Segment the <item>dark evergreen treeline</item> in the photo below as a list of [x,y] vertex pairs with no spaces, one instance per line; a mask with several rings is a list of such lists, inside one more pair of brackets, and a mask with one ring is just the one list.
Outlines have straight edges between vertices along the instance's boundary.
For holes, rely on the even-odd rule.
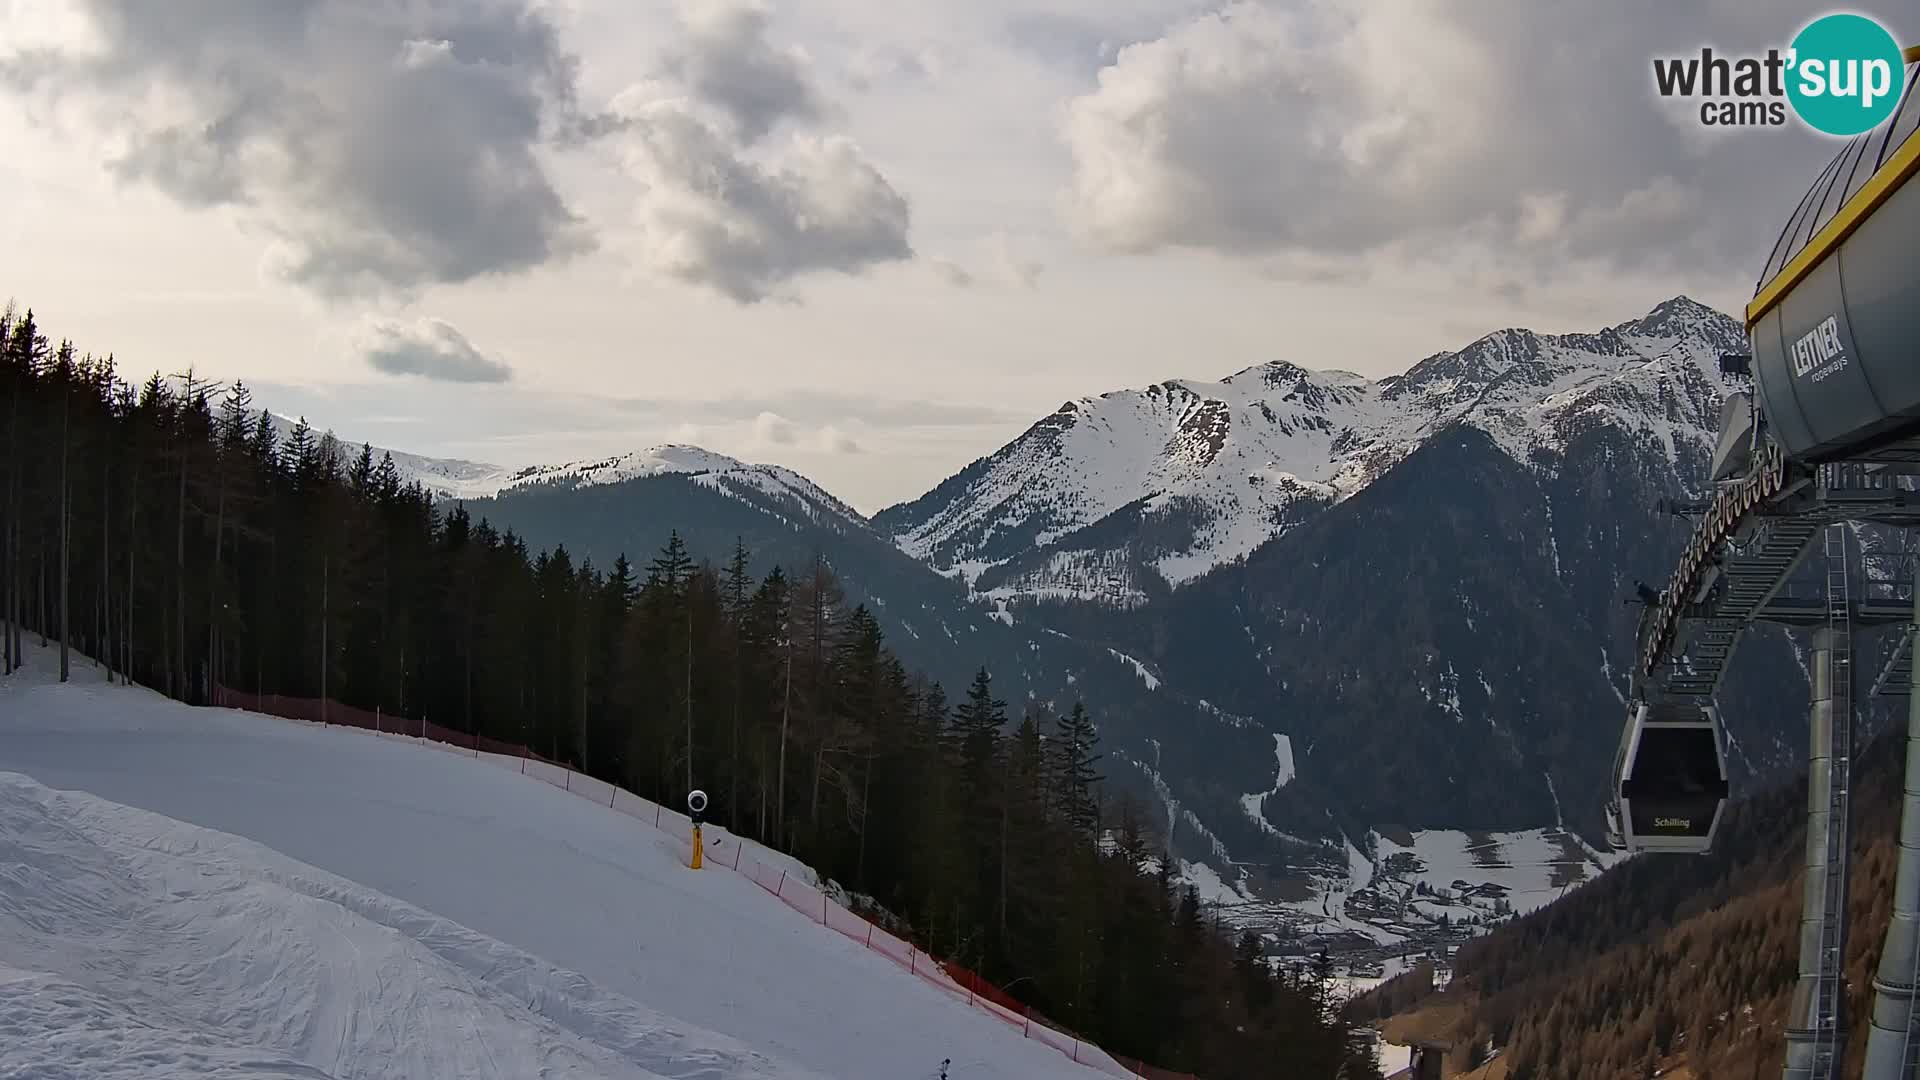
[[710,792],[709,818],[801,857],[898,918],[929,951],[965,963],[1055,1021],[1116,1052],[1209,1077],[1371,1076],[1321,986],[1271,974],[1252,940],[1233,941],[1164,877],[1140,872],[1155,855],[1130,813],[1106,839],[1094,721],[1078,704],[1060,716],[1033,704],[1014,726],[983,669],[960,704],[901,666],[865,607],[848,609],[824,561],[751,579],[744,548],[719,568],[696,562],[677,536],[644,566],[576,564],[564,547],[541,552],[402,481],[393,463],[300,424],[284,439],[242,385],[214,386],[188,373],[127,384],[112,361],[49,342],[31,313],[0,315],[0,666],[10,673],[23,659],[23,630],[58,643],[62,678],[78,651],[115,674],[191,703],[208,703],[215,688],[334,699],[517,743],[649,797],[677,805],[691,784]]

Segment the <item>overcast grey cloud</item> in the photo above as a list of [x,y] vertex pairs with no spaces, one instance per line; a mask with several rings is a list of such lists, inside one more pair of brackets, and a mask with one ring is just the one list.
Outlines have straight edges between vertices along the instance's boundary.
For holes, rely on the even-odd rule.
[[694,400],[663,400],[655,398],[631,398],[620,401],[623,410],[633,415],[685,416],[700,420],[748,420],[769,412],[807,425],[841,425],[851,421],[870,427],[960,426],[1010,422],[1030,417],[1031,410],[1004,406],[931,400],[895,399],[812,389],[796,388],[765,395],[742,395]]
[[38,50],[4,59],[6,82],[87,112],[115,145],[106,165],[123,181],[147,183],[189,207],[234,206],[278,240],[269,265],[286,278],[331,300],[408,293],[428,285],[521,271],[590,249],[592,236],[554,187],[536,151],[576,119],[574,59],[537,6],[524,0],[447,4],[341,4],[304,0],[253,4],[209,0],[83,0],[78,5],[92,23],[92,46]]
[[442,320],[428,317],[408,323],[390,319],[373,319],[361,331],[359,347],[370,366],[390,375],[415,376],[436,381],[467,383],[497,383],[509,381],[512,375],[510,365],[486,355],[453,326]]
[[884,44],[861,49],[848,60],[845,77],[849,85],[858,92],[870,92],[882,87],[913,84],[938,78],[942,67],[938,53],[930,48],[915,50],[899,45]]
[[974,284],[974,274],[959,263],[946,259],[936,259],[931,261],[931,265],[936,274],[945,282],[959,288],[968,288]]
[[1751,181],[1784,172],[1810,180],[1836,146],[1792,128],[1709,134],[1687,105],[1662,107],[1652,92],[1651,57],[1784,44],[1810,16],[1804,5],[1781,1],[1595,4],[1569,0],[1500,4],[1453,0],[1418,5],[1240,2],[1185,21],[1156,40],[1127,47],[1100,73],[1098,87],[1070,102],[1063,133],[1075,163],[1067,211],[1083,237],[1102,250],[1137,253],[1172,247],[1204,248],[1241,255],[1306,254],[1321,272],[1351,254],[1381,255],[1404,264],[1472,249],[1491,252],[1540,274],[1582,259],[1625,270],[1747,270],[1789,210],[1774,186]]
[[766,21],[761,9],[721,0],[689,7],[682,15],[697,47],[667,65],[668,80],[639,83],[617,96],[612,107],[624,128],[625,164],[644,192],[636,210],[640,260],[666,277],[712,289],[739,303],[754,303],[776,295],[795,278],[823,272],[856,275],[873,266],[912,258],[909,204],[849,136],[799,129],[783,142],[762,139],[777,118],[803,123],[824,116],[819,90],[797,55],[777,52],[765,39]]
[[813,82],[803,53],[796,49],[776,47],[767,36],[770,12],[764,4],[744,1],[717,3],[706,0],[685,0],[682,16],[686,40],[667,55],[666,72],[698,98],[722,109],[745,144],[759,141],[781,120],[808,122],[823,119],[830,109]]

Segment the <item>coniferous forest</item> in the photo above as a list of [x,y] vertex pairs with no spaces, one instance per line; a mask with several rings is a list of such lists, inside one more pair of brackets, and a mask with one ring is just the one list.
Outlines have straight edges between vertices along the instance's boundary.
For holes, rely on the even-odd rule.
[[1194,892],[1175,890],[1138,814],[1101,798],[1097,719],[1075,703],[1009,714],[985,670],[954,697],[900,665],[865,608],[845,606],[831,568],[820,561],[751,578],[745,549],[716,565],[696,560],[680,541],[603,566],[577,561],[562,547],[542,552],[403,481],[391,461],[300,424],[284,437],[242,384],[214,385],[186,372],[122,381],[114,361],[53,340],[27,311],[6,310],[0,331],[0,671],[20,665],[28,635],[57,647],[61,672],[84,662],[194,705],[208,704],[215,688],[328,699],[513,742],[659,801],[678,804],[692,785],[710,793],[709,819],[798,856],[879,908],[929,951],[973,968],[1060,1025],[1119,1053],[1209,1078],[1378,1076],[1369,1052],[1358,1050],[1324,983],[1271,973],[1252,939],[1236,939],[1204,915]]

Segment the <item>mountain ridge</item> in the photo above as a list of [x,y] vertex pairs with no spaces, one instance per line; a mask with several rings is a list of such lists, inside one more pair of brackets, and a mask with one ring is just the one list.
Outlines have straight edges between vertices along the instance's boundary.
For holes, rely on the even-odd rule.
[[[1370,381],[1339,369],[1316,370],[1283,359],[1246,367],[1214,383],[1180,378],[1071,400],[992,453],[976,459],[923,495],[881,510],[870,519],[906,551],[988,596],[1139,602],[1191,582],[1218,565],[1242,559],[1320,510],[1352,496],[1450,425],[1464,420],[1488,431],[1509,454],[1526,465],[1538,451],[1557,452],[1595,415],[1677,413],[1691,439],[1718,421],[1702,408],[1727,388],[1712,362],[1743,340],[1737,322],[1687,297],[1677,296],[1636,317],[1592,333],[1542,334],[1514,327],[1493,331],[1457,350],[1434,353],[1401,373]],[[1657,407],[1662,393],[1686,397],[1678,411]],[[1674,457],[1673,430],[1653,432]]]

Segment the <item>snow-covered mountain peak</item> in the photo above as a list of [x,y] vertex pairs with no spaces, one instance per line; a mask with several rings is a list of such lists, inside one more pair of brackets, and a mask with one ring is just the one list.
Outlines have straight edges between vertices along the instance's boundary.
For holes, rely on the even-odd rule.
[[1523,465],[1564,452],[1574,434],[1603,422],[1651,439],[1672,457],[1684,445],[1710,439],[1723,385],[1714,361],[1743,340],[1738,323],[1688,298],[1675,296],[1643,316],[1594,333],[1553,335],[1516,328],[1496,330],[1457,350],[1435,352],[1401,375],[1372,381],[1345,371],[1319,371],[1284,360],[1258,364],[1214,382],[1180,379],[1070,401],[994,454],[979,460],[917,501],[890,508],[874,518],[904,550],[946,571],[960,570],[984,593],[1137,599],[1155,586],[1187,582],[1224,562],[1241,558],[1324,506],[1363,489],[1434,435],[1458,423],[1479,427]]
[[750,463],[690,444],[666,444],[596,459],[522,469],[511,475],[490,494],[498,495],[544,487],[589,488],[665,476],[684,476],[696,483],[738,497],[766,499],[797,508],[811,519],[837,518],[862,523],[865,517],[797,472],[782,466]]
[[1313,376],[1314,372],[1284,360],[1275,360],[1245,368],[1225,377],[1221,383],[1230,386],[1253,386],[1271,388],[1285,385],[1290,386]]
[[[1738,325],[1720,312],[1685,295],[1680,295],[1659,304],[1645,316],[1619,325],[1615,329],[1619,332],[1640,337],[1678,339],[1693,336],[1701,336],[1721,339],[1730,350],[1740,348],[1746,341],[1738,332]],[[1726,340],[1729,330],[1733,331],[1733,340]]]
[[[682,476],[729,495],[775,501],[816,521],[831,519],[864,523],[864,516],[800,474],[782,466],[750,463],[694,445],[669,443],[628,452],[558,464],[515,468],[456,459],[436,458],[373,446],[373,458],[390,455],[403,483],[417,482],[436,498],[451,500],[481,499],[547,487],[588,488],[664,476]],[[299,422],[278,414],[270,414],[284,444]],[[341,440],[343,451],[351,458],[360,444]]]
[[620,454],[550,466],[534,466],[516,472],[504,487],[516,487],[555,482],[576,486],[594,486],[665,474],[700,474],[750,468],[746,464],[734,458],[695,446],[682,444],[665,444]]

